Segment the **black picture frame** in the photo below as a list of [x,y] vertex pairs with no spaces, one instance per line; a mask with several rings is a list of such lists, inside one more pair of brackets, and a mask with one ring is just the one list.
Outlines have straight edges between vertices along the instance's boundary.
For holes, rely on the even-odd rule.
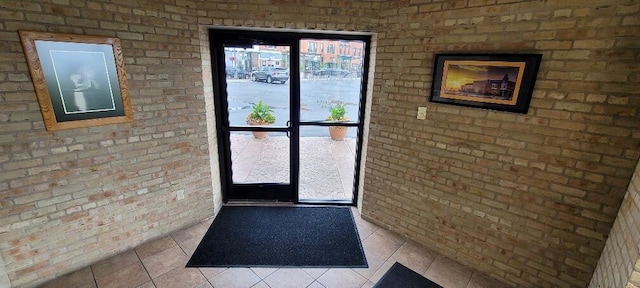
[[48,131],[86,127],[119,123],[133,122],[133,111],[130,101],[120,39],[111,37],[94,36],[28,31],[19,31],[20,37],[45,126]]
[[457,105],[526,114],[528,111],[540,64],[543,54],[435,54],[432,87],[429,102]]

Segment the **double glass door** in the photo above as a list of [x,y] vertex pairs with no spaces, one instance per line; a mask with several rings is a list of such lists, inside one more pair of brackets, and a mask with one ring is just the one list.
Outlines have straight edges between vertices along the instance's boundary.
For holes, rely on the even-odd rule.
[[214,82],[220,166],[225,201],[281,201],[299,203],[315,203],[352,204],[356,198],[358,162],[360,155],[364,93],[366,59],[369,36],[348,36],[225,30],[210,30]]

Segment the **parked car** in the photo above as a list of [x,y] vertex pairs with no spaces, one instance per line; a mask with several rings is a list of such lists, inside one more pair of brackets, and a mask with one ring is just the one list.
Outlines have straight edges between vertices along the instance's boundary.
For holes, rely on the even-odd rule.
[[252,72],[251,77],[252,81],[263,81],[269,83],[279,82],[283,84],[289,79],[289,71],[285,68],[266,66],[264,66]]
[[237,67],[226,67],[226,76],[227,78],[236,79],[249,79],[250,75],[250,72]]
[[335,68],[322,68],[324,69],[317,70],[313,72],[313,75],[322,76],[338,76],[343,77],[347,76],[350,72],[347,70]]

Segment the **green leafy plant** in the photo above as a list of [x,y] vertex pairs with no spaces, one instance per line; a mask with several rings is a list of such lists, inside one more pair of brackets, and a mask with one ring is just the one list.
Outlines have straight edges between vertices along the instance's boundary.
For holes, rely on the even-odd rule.
[[274,114],[270,107],[266,104],[260,100],[252,106],[252,110],[250,114],[246,118],[247,123],[251,125],[262,125],[273,124],[276,119]]
[[329,108],[330,115],[325,119],[328,121],[349,121],[349,119],[346,115],[345,104],[341,102],[337,102],[332,105]]

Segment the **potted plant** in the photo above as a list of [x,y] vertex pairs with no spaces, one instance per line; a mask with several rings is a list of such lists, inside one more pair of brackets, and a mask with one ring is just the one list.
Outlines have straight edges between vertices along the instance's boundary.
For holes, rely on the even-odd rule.
[[[250,114],[246,117],[246,121],[248,125],[257,126],[263,126],[273,124],[276,120],[272,110],[269,106],[260,100],[252,106],[252,110]],[[262,139],[267,137],[268,132],[264,131],[252,131],[254,138],[258,139]]]
[[[346,115],[345,105],[341,102],[338,102],[334,104],[329,108],[330,115],[326,119],[327,121],[340,122],[345,122],[350,120]],[[331,139],[337,141],[341,141],[345,138],[348,128],[344,126],[329,126],[329,132]]]

